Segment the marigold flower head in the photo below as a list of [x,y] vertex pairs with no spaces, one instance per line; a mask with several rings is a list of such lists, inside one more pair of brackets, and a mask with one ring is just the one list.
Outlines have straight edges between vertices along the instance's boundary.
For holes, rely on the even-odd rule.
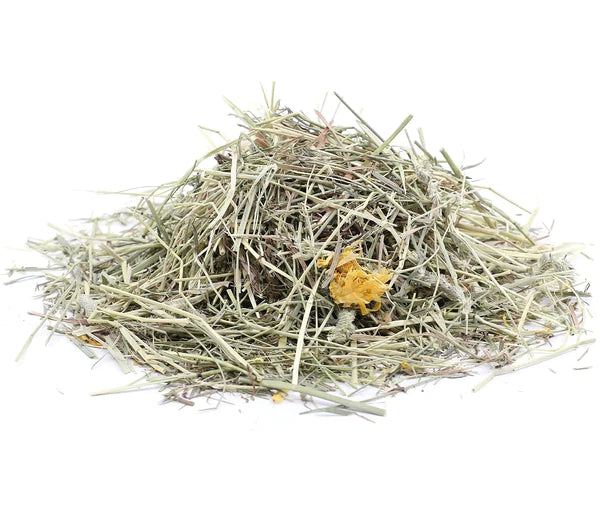
[[[381,296],[391,287],[386,284],[392,277],[392,273],[387,269],[381,269],[371,272],[367,271],[361,267],[356,259],[363,254],[359,243],[355,243],[343,250],[339,256],[329,288],[330,294],[336,304],[360,310],[363,316],[372,311],[377,311],[381,306]],[[317,260],[317,266],[321,268],[330,267],[333,261],[334,255],[330,254],[326,258]],[[374,302],[372,307],[366,306]]]

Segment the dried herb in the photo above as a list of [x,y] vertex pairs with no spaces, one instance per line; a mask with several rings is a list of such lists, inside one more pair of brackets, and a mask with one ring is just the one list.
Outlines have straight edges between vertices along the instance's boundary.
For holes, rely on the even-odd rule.
[[[134,389],[154,383],[167,386],[166,399],[190,404],[192,398],[216,391],[235,391],[263,395],[291,390],[333,402],[332,412],[345,413],[355,410],[383,414],[382,408],[329,393],[348,385],[360,389],[367,385],[379,389],[381,395],[399,390],[420,378],[461,376],[486,363],[499,375],[524,366],[517,360],[535,351],[534,363],[588,341],[548,351],[548,338],[558,333],[579,334],[583,327],[583,297],[589,295],[579,285],[565,255],[577,252],[577,246],[544,244],[530,225],[519,225],[490,198],[485,198],[444,150],[440,159],[428,151],[422,138],[402,149],[391,144],[412,119],[411,115],[385,140],[338,95],[339,100],[357,117],[355,126],[339,126],[283,108],[272,96],[262,117],[232,107],[245,128],[240,137],[205,155],[178,181],[158,187],[140,196],[136,205],[90,222],[84,231],[64,231],[48,241],[30,241],[29,245],[50,260],[40,285],[45,306],[41,324],[67,336],[91,356],[98,347],[107,351],[127,373],[135,360],[149,372],[143,381],[102,393]],[[216,160],[211,167],[201,168],[202,161]]]

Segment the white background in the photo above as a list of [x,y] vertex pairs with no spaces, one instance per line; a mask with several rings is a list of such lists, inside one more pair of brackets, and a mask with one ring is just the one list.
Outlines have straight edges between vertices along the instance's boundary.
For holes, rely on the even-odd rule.
[[[95,195],[85,190],[114,190],[175,180],[208,149],[197,124],[236,131],[222,98],[224,94],[246,110],[261,106],[260,85],[276,81],[282,102],[309,113],[319,107],[326,92],[338,91],[386,136],[410,113],[415,115],[409,131],[424,128],[430,151],[444,147],[462,164],[487,161],[471,173],[529,207],[542,206],[540,224],[555,221],[553,240],[595,243],[598,239],[597,184],[599,127],[598,20],[593,1],[537,2],[341,2],[29,1],[0,1],[0,215],[2,222],[0,268],[36,261],[19,250],[28,238],[52,235],[46,224],[99,214],[127,201]],[[498,378],[475,395],[470,390],[482,377],[440,382],[385,401],[388,417],[370,422],[358,417],[300,416],[301,401],[274,404],[266,400],[239,400],[208,412],[202,400],[193,409],[161,404],[157,391],[91,398],[88,392],[128,382],[109,360],[92,361],[58,336],[47,344],[41,333],[21,363],[13,359],[37,321],[26,312],[41,309],[30,285],[1,286],[0,394],[1,504],[191,504],[205,502],[257,504],[434,504],[598,504],[598,346],[577,362],[583,349],[519,373]],[[578,268],[592,282],[596,277],[592,262],[581,261]]]

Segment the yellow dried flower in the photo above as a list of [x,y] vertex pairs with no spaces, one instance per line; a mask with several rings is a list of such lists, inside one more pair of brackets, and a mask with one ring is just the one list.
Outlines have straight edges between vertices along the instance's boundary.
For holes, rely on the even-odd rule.
[[272,397],[273,402],[278,403],[282,402],[286,397],[286,395],[280,392],[277,392],[273,394]]
[[[386,284],[392,277],[392,273],[387,269],[380,269],[373,272],[365,271],[359,264],[356,258],[362,255],[361,247],[357,242],[343,250],[338,259],[332,280],[329,286],[330,294],[334,301],[344,307],[349,307],[360,310],[363,316],[372,311],[377,311],[381,306],[381,296],[391,287]],[[317,266],[322,268],[331,266],[333,259],[333,253],[326,258],[317,260]],[[375,303],[372,307],[368,308],[367,304]]]

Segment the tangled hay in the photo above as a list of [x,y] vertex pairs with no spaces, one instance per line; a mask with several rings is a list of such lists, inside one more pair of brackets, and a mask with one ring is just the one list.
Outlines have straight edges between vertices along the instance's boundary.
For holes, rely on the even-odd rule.
[[528,224],[522,226],[480,193],[443,149],[441,159],[428,152],[422,138],[402,150],[391,144],[411,118],[407,118],[390,138],[384,140],[357,114],[357,126],[337,126],[293,112],[271,100],[263,118],[234,109],[246,127],[240,137],[203,157],[217,160],[212,168],[193,167],[180,181],[153,189],[134,206],[92,221],[88,229],[29,244],[51,260],[40,286],[46,309],[42,319],[93,356],[95,348],[103,348],[128,372],[133,360],[150,372],[147,382],[167,385],[167,399],[190,403],[192,398],[214,391],[268,392],[295,390],[333,401],[337,412],[354,409],[382,414],[382,409],[328,393],[344,384],[376,387],[383,394],[400,389],[408,378],[463,375],[483,363],[503,371],[526,352],[543,347],[554,333],[580,331],[584,290],[577,289],[572,268],[565,259],[570,247],[543,245]]

